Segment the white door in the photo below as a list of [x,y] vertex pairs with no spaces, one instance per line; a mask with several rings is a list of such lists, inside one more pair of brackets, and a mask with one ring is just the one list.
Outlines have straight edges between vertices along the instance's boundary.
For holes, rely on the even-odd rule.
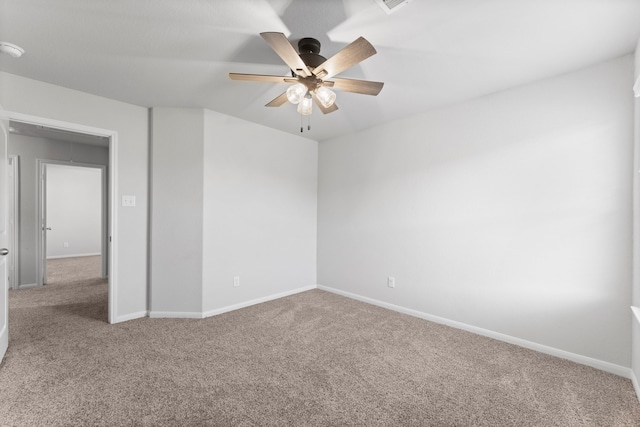
[[8,180],[8,162],[7,151],[8,129],[9,128],[8,119],[2,117],[2,113],[0,110],[0,296],[0,362],[4,356],[8,347],[8,256],[8,243],[9,243],[7,222],[8,194],[7,186]]

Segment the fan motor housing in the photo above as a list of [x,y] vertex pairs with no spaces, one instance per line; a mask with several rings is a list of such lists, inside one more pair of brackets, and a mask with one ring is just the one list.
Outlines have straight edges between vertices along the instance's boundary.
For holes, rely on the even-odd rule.
[[321,43],[317,39],[311,38],[303,38],[298,41],[298,48],[300,53],[312,53],[319,54],[321,46]]
[[323,56],[319,55],[321,44],[317,39],[311,38],[301,38],[298,43],[299,56],[307,66],[311,68],[315,68],[325,62],[327,60]]

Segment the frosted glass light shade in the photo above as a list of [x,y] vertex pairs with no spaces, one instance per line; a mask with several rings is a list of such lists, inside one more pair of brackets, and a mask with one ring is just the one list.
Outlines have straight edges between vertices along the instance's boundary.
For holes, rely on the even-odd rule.
[[290,102],[294,104],[298,104],[302,101],[304,97],[307,92],[306,86],[300,83],[296,83],[288,88],[286,92],[287,98]]
[[332,91],[323,86],[319,86],[316,91],[316,95],[318,100],[323,107],[327,108],[331,107],[334,103],[336,99],[336,94]]
[[298,105],[297,111],[302,115],[308,115],[312,114],[312,99],[311,97],[308,93],[300,102]]

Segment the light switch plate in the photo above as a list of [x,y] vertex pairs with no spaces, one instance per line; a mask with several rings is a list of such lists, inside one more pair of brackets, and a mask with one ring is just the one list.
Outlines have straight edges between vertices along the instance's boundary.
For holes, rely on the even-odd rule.
[[135,207],[136,205],[136,197],[134,196],[124,196],[123,194],[122,199],[122,206],[125,207]]

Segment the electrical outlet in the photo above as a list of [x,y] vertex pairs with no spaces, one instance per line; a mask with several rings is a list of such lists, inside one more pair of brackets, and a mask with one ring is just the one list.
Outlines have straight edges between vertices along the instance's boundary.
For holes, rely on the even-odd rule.
[[388,279],[387,283],[389,288],[395,288],[395,278],[393,277],[388,277]]
[[238,276],[234,276],[233,282],[233,286],[235,287],[239,287],[240,285],[240,277]]
[[63,247],[65,248],[69,247],[69,243],[67,242],[63,242]]

